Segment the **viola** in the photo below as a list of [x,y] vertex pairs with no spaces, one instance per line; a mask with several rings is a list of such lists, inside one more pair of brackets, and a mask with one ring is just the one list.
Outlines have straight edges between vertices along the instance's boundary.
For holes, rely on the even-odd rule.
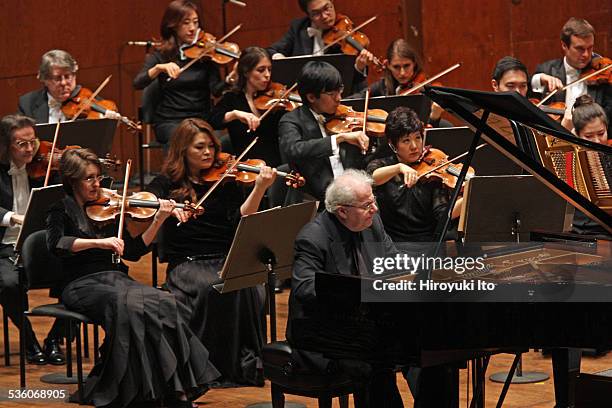
[[216,37],[209,33],[200,31],[196,42],[188,46],[182,48],[184,54],[187,58],[194,59],[200,59],[205,57],[209,58],[216,63],[222,65],[229,63],[233,60],[237,60],[240,56],[240,48],[236,43],[228,42],[217,42]]
[[[612,59],[601,56],[597,56],[592,59],[590,65],[586,69],[582,70],[580,77],[586,77],[604,68],[603,72],[601,72],[591,77],[586,80],[587,85],[595,85],[608,84],[612,85]],[[609,69],[604,69],[606,67]]]
[[[238,163],[228,175],[224,176],[224,180],[237,182],[242,184],[251,185],[256,181],[257,174],[259,174],[261,167],[265,166],[265,161],[258,159],[249,159]],[[219,181],[233,163],[235,159],[231,154],[221,152],[212,168],[207,171],[200,181],[208,183],[215,183]],[[277,175],[284,178],[287,185],[295,188],[302,187],[305,183],[305,179],[297,173],[293,172],[289,173],[277,171]]]
[[[90,202],[85,204],[85,209],[88,216],[93,221],[102,223],[114,221],[116,217],[120,214],[122,197],[117,191],[104,188],[100,188],[100,196],[96,201]],[[152,193],[143,191],[135,193],[126,198],[126,204],[125,211],[133,220],[140,221],[146,221],[151,219],[156,213],[159,208],[159,202],[156,196]],[[195,215],[200,215],[204,212],[201,207],[196,209],[194,205],[187,202],[185,203],[176,203],[174,207],[191,212]]]
[[[361,32],[357,31],[349,34],[354,28],[354,24],[347,15],[337,14],[334,26],[327,30],[323,35],[323,41],[326,47],[336,44],[340,44],[341,52],[348,55],[358,55],[363,49],[367,49],[370,44],[369,38]],[[381,71],[385,68],[383,63],[377,58],[375,56],[373,61],[378,70]]]
[[[114,101],[103,99],[95,99],[89,104],[85,103],[91,98],[93,92],[89,89],[81,86],[77,86],[70,97],[62,103],[61,111],[70,120],[74,120],[79,111],[79,118],[92,119],[102,119],[108,109],[118,113],[118,107]],[[135,130],[140,130],[141,126],[124,116],[120,116],[120,121],[129,127]]]
[[[59,162],[61,157],[65,150],[81,148],[81,146],[73,145],[65,146],[64,149],[55,149],[52,156],[51,151],[52,143],[47,141],[41,141],[32,161],[26,167],[28,175],[33,178],[45,177],[50,159],[51,161],[51,170],[59,170]],[[100,164],[108,168],[111,168],[115,170],[121,165],[121,161],[115,158],[111,159],[108,153],[106,158],[98,158]]]
[[[356,111],[350,106],[343,105],[339,105],[334,115],[326,122],[325,126],[328,131],[334,134],[345,133],[357,130],[361,130],[363,126],[364,113]],[[388,113],[381,109],[368,109],[366,119],[366,133],[371,136],[378,137],[384,136],[385,130],[385,123]]]
[[[287,90],[285,85],[278,83],[271,82],[267,90],[256,96],[254,100],[255,108],[261,111],[265,111],[273,107],[274,110],[281,110],[290,111],[302,105],[301,97],[296,93],[290,93],[284,99],[283,96]],[[274,105],[278,100],[278,104]]]
[[[415,163],[409,165],[417,171],[419,180],[429,181],[440,180],[446,186],[451,189],[455,188],[458,176],[459,176],[463,166],[462,163],[455,164],[449,163],[445,167],[443,164],[448,161],[448,156],[443,151],[427,146],[424,150],[420,159]],[[475,175],[475,170],[470,166],[468,169],[465,179],[468,180]]]

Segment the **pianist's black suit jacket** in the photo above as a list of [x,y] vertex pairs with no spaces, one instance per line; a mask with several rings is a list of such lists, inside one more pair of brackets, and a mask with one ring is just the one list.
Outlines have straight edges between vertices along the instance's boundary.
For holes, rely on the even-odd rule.
[[[318,123],[310,110],[305,104],[301,107],[284,115],[279,124],[279,143],[282,161],[290,165],[292,169],[297,171],[307,180],[303,190],[318,200],[324,200],[325,190],[333,178],[333,173],[329,158],[332,154],[331,138],[322,136]],[[341,161],[345,169],[352,168],[363,169],[365,165],[363,156],[356,146],[346,143],[339,144]]]
[[49,123],[49,112],[47,90],[44,88],[39,90],[33,91],[23,95],[19,99],[18,107],[19,113],[34,119],[36,123]]

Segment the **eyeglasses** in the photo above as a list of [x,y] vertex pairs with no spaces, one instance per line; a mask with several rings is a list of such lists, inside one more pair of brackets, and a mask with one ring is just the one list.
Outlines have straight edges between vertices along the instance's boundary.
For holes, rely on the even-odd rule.
[[36,139],[28,140],[18,140],[14,142],[14,145],[20,149],[20,150],[24,150],[28,148],[29,147],[33,147],[31,148],[35,149],[39,146],[39,142],[40,143],[38,138],[34,138]]
[[91,185],[95,184],[95,182],[101,182],[104,178],[105,177],[100,175],[96,176],[90,176],[82,180]]
[[370,212],[368,211],[379,208],[378,207],[378,206],[376,198],[374,198],[364,204],[360,205],[343,204],[342,206],[356,208]]
[[72,81],[75,77],[77,73],[72,72],[66,74],[53,76],[48,78],[47,79],[55,84],[60,84],[64,79],[67,83],[68,82]]
[[318,10],[314,10],[309,12],[308,14],[311,19],[317,19],[321,18],[323,14],[329,14],[334,8],[333,3],[329,2],[325,6]]
[[344,91],[344,86],[341,86],[340,88],[336,90],[330,91],[321,92],[321,94],[324,94],[329,96],[333,98],[340,96],[341,96]]

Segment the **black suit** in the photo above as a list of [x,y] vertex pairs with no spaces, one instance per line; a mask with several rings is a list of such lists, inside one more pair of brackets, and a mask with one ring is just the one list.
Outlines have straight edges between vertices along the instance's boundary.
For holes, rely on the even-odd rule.
[[34,119],[36,123],[49,123],[49,112],[47,90],[44,88],[39,90],[33,91],[23,95],[19,99],[18,107],[19,113]]
[[[318,200],[324,200],[325,190],[334,177],[329,158],[332,154],[331,138],[322,135],[317,121],[308,107],[304,104],[299,108],[284,115],[279,124],[279,142],[282,161],[288,164],[307,180],[303,190]],[[344,169],[353,168],[362,169],[365,165],[363,156],[356,146],[345,143],[339,144],[340,156]]]
[[[587,93],[593,98],[595,102],[602,106],[606,113],[608,120],[608,135],[612,130],[612,86],[608,84],[603,84],[601,85],[591,85],[587,86]],[[566,72],[563,58],[547,61],[537,66],[533,74],[544,73],[560,79],[565,86],[566,84]],[[553,102],[558,101],[565,102],[566,92],[557,92],[550,100]]]

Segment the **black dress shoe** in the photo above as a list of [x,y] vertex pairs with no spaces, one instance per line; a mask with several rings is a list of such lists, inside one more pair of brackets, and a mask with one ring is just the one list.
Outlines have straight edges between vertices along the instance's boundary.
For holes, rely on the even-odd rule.
[[26,359],[28,364],[43,365],[47,364],[47,359],[45,355],[37,342],[34,344],[26,346]]
[[61,365],[65,364],[65,357],[63,353],[59,344],[59,340],[55,339],[46,339],[44,343],[44,347],[43,351],[46,356],[47,362],[54,365]]

